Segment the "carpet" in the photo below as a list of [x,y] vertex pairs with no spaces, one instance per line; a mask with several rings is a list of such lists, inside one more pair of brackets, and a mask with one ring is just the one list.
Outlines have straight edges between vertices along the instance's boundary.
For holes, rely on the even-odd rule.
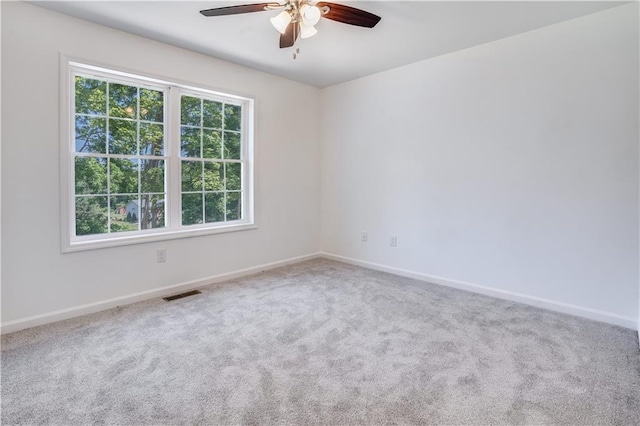
[[110,424],[133,425],[162,424],[285,424],[289,425],[416,424],[585,424],[640,425],[640,355],[635,331],[331,261],[318,259],[207,287],[202,294],[169,302],[157,299],[2,336],[2,424]]

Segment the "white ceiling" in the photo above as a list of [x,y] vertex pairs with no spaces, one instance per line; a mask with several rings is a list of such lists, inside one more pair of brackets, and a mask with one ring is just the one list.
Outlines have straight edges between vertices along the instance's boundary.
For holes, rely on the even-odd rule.
[[80,1],[53,1],[33,2],[39,6],[219,58],[318,87],[324,87],[447,53],[488,42],[613,7],[624,3],[611,1],[534,1],[522,2],[446,1],[442,2],[404,1],[354,1],[337,2],[366,10],[382,17],[381,22],[373,29],[360,28],[324,19],[317,25],[318,36],[297,42],[301,52],[295,61],[292,57],[293,49],[278,49],[279,35],[269,22],[269,18],[279,12],[271,11],[220,17],[203,17],[198,10],[239,4],[258,3],[265,0],[231,1],[87,1]]

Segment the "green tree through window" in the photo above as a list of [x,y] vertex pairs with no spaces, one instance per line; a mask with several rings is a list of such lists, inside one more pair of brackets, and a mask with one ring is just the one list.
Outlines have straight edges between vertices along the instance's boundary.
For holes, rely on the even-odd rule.
[[181,138],[182,224],[189,225],[240,220],[242,216],[242,180],[241,119],[242,111],[240,106],[206,99],[202,97],[183,95],[181,99]]
[[73,251],[91,248],[241,229],[253,226],[252,165],[252,142],[250,133],[253,110],[253,100],[153,78],[73,62],[69,62],[70,82],[67,100],[71,107],[64,111],[65,128],[70,127],[69,139],[65,139],[69,156],[62,156],[63,176],[68,177],[68,186],[62,191],[63,205],[68,217],[64,223],[63,250]]
[[75,221],[76,235],[102,234],[164,227],[166,189],[165,176],[164,92],[154,89],[108,81],[90,76],[76,75],[75,80]]

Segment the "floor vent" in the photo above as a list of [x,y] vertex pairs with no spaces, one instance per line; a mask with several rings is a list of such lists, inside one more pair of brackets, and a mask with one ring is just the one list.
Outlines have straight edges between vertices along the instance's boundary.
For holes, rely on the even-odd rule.
[[192,290],[194,291],[190,291],[167,297],[163,298],[166,301],[171,301],[194,295],[202,293],[198,290]]

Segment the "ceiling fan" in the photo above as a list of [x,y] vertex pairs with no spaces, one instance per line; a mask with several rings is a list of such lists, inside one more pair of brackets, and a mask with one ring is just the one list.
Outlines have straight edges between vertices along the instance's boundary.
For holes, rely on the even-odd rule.
[[230,15],[282,9],[281,13],[271,19],[271,23],[280,33],[280,48],[292,47],[299,37],[303,39],[311,37],[317,33],[315,26],[322,17],[339,22],[362,27],[373,28],[382,18],[366,11],[344,5],[316,0],[284,0],[280,2],[275,2],[230,6],[210,9],[199,11],[203,15],[207,17]]

